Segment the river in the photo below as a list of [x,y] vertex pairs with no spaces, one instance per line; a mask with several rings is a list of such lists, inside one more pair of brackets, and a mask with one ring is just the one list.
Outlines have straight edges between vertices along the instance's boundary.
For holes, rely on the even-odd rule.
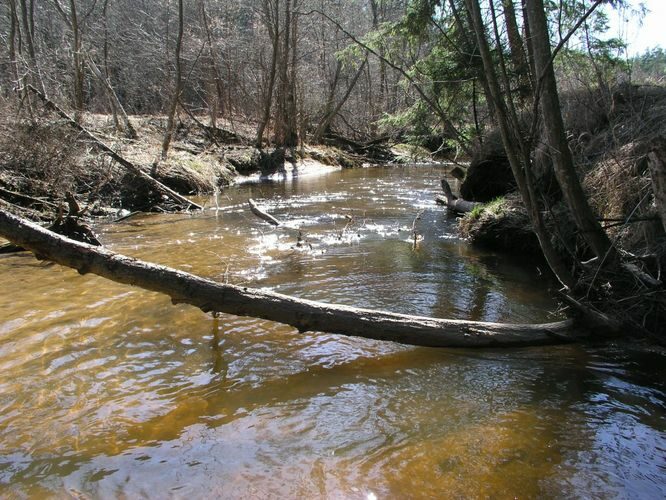
[[[0,297],[0,494],[10,497],[140,498],[503,498],[508,497],[663,498],[666,494],[665,362],[660,354],[622,344],[560,346],[499,350],[427,349],[313,332],[299,333],[290,327],[257,319],[207,315],[189,305],[172,306],[168,298],[39,261],[27,254],[0,257],[3,291]],[[95,226],[105,244],[116,251],[231,283],[265,288],[308,299],[438,317],[520,322],[553,321],[557,305],[547,290],[553,286],[538,262],[473,249],[456,237],[455,220],[432,202],[443,169],[433,166],[346,170],[266,184],[248,183],[223,191],[204,213],[136,216],[120,223]],[[248,196],[285,223],[275,229],[248,212]]]

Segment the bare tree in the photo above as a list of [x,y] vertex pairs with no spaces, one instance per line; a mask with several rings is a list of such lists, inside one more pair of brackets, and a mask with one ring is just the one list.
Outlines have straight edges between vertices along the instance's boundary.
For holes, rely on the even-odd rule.
[[323,135],[330,131],[331,126],[334,119],[340,111],[351,95],[352,92],[364,70],[368,62],[367,55],[355,72],[343,96],[335,104],[335,93],[339,79],[341,63],[338,63],[335,74],[336,76],[332,84],[330,93],[326,103],[323,115],[313,135],[313,140],[315,143],[320,141]]
[[297,30],[297,14],[292,11],[298,0],[284,0],[284,21],[282,43],[280,54],[278,95],[277,102],[276,135],[276,143],[281,146],[292,147],[298,145],[298,133],[296,112],[297,108],[296,97],[296,80]]
[[[86,62],[91,71],[102,84],[107,92],[110,105],[117,128],[126,134],[127,138],[136,139],[137,135],[136,131],[132,125],[126,112],[116,93],[108,79],[100,70],[91,56],[87,53],[86,58]],[[119,128],[118,114],[122,117],[123,122],[123,126]]]
[[[175,127],[175,117],[182,89],[182,79],[181,52],[183,40],[184,28],[183,0],[178,0],[178,32],[175,50],[175,79],[173,92],[167,117],[167,123],[163,139],[161,153],[159,160],[163,161],[167,159],[169,149]],[[159,161],[156,161],[154,167],[156,168]]]
[[219,113],[223,113],[224,99],[223,79],[217,65],[217,56],[206,9],[206,0],[201,0],[200,5],[200,9],[201,21],[203,26],[209,53],[208,55],[210,70],[213,82],[214,96],[208,96],[210,123],[211,127],[216,127],[216,121]]
[[16,7],[15,0],[8,0],[10,10],[9,12],[10,24],[8,36],[8,49],[9,61],[14,85],[20,88],[20,80],[16,48],[17,34],[20,38],[20,31]]
[[259,122],[256,141],[257,147],[261,148],[264,140],[264,133],[270,119],[277,68],[280,51],[280,5],[279,0],[263,0],[262,5],[262,18],[270,37],[272,47],[271,60],[270,66],[267,77],[267,82],[265,86],[262,105],[262,115]]
[[535,69],[538,76],[537,88],[541,91],[536,97],[539,101],[545,129],[545,144],[552,159],[555,174],[565,199],[578,229],[597,257],[613,262],[616,254],[607,235],[601,227],[587,201],[576,171],[565,133],[553,65],[548,26],[543,0],[526,0],[526,10],[532,35],[529,41],[532,45]]
[[491,54],[478,0],[465,0],[471,19],[484,68],[492,103],[506,153],[523,201],[528,211],[536,235],[549,266],[561,283],[568,288],[573,288],[575,283],[572,275],[551,243],[549,233],[546,229],[531,175],[531,159],[529,147],[521,137],[523,136],[518,118],[513,108],[506,103],[510,97],[502,91],[499,79],[496,73],[496,66]]
[[[72,39],[70,48],[72,55],[73,81],[73,105],[75,112],[75,119],[80,123],[84,110],[84,73],[82,53],[82,34],[77,9],[76,0],[69,0],[69,7],[68,11],[60,4],[59,0],[53,0],[55,6],[58,11],[72,33]],[[26,0],[23,0],[24,5]]]

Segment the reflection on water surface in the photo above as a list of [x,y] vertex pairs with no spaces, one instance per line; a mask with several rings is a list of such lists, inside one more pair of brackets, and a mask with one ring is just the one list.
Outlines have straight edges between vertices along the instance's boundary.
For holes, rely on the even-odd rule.
[[[524,349],[475,351],[419,348],[313,333],[300,334],[289,327],[252,318],[210,317],[189,306],[172,306],[167,298],[17,255],[0,258],[5,293],[0,296],[0,489],[12,496],[170,497],[329,497],[333,498],[490,497],[536,496],[655,498],[665,496],[664,366],[657,354],[633,353],[625,347],[570,346]],[[345,171],[283,183],[239,186],[218,196],[219,209],[191,215],[144,215],[119,224],[98,226],[104,242],[114,250],[228,282],[269,288],[301,297],[416,314],[495,321],[536,322],[550,320],[555,305],[546,292],[549,285],[536,264],[473,250],[454,236],[454,221],[431,203],[442,170],[428,167]],[[256,198],[286,226],[274,229],[247,212],[246,198]],[[424,210],[415,228],[424,237],[415,250],[411,244],[413,219]]]

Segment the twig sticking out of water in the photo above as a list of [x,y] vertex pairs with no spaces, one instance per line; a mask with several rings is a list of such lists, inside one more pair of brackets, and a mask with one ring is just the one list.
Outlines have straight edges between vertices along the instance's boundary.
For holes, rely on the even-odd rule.
[[354,222],[354,217],[351,215],[346,215],[344,216],[347,221],[347,222],[343,228],[338,235],[338,240],[342,240],[346,231]]
[[260,209],[252,198],[248,199],[248,203],[250,207],[251,212],[258,217],[275,226],[279,226],[280,222],[274,217],[268,213]]
[[417,222],[421,219],[422,216],[425,211],[425,209],[421,209],[417,214],[413,221],[412,225],[413,245],[411,249],[416,250],[419,241],[420,241],[424,238],[419,234],[417,233],[416,226]]

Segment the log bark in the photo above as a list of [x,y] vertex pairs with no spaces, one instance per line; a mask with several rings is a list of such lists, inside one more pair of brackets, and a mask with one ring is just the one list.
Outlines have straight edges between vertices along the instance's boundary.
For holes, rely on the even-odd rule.
[[69,125],[80,131],[82,135],[91,141],[101,150],[122,166],[143,180],[154,189],[159,192],[172,199],[177,203],[185,208],[192,208],[202,210],[203,207],[191,201],[158,181],[146,173],[139,167],[126,159],[117,153],[88,130],[71,117],[56,104],[49,99],[41,92],[31,85],[27,85],[28,89],[37,95],[44,103],[46,107],[51,109],[68,122]]
[[475,207],[482,205],[481,203],[468,201],[467,200],[459,199],[453,194],[450,186],[447,180],[442,178],[441,183],[444,192],[444,196],[437,196],[435,200],[437,203],[443,205],[457,213],[467,213],[473,211]]
[[274,321],[293,326],[300,331],[318,331],[421,346],[440,347],[508,347],[553,344],[575,341],[587,336],[587,332],[578,328],[572,320],[543,324],[503,324],[487,322],[431,318],[329,304],[291,297],[273,292],[219,283],[175,269],[142,261],[57,235],[35,224],[0,210],[0,235],[42,257],[75,269],[81,274],[91,273],[122,283],[169,295],[174,303],[188,303],[206,312],[218,312],[241,316],[249,316]]
[[279,226],[280,222],[276,218],[264,211],[259,208],[256,203],[253,199],[249,199],[248,202],[251,212],[258,217],[266,221],[275,226]]

